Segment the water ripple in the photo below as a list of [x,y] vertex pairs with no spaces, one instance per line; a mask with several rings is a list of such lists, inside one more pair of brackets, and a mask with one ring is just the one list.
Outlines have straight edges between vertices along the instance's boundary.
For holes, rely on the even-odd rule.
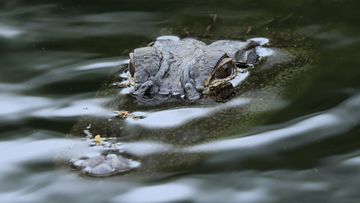
[[[310,143],[338,135],[349,130],[360,123],[360,95],[357,94],[330,110],[309,116],[299,121],[295,121],[289,122],[288,127],[281,127],[281,129],[272,130],[244,137],[222,140],[190,147],[184,150],[191,152],[213,152],[218,153],[228,151],[238,151],[238,153],[233,152],[232,154],[238,154],[231,159],[237,159],[247,153],[243,152],[260,153],[268,153],[271,151],[281,150],[285,146],[288,148],[293,148],[303,146]],[[218,159],[219,160],[227,160],[226,156]]]
[[195,119],[211,116],[217,112],[227,108],[243,106],[251,102],[251,98],[236,98],[226,103],[220,104],[213,107],[209,107],[207,108],[203,107],[195,108],[180,108],[176,109],[164,110],[156,112],[135,112],[136,114],[143,115],[144,119],[137,120],[131,119],[127,119],[126,122],[131,125],[144,127],[151,128],[170,128],[174,127],[179,126],[192,121]]

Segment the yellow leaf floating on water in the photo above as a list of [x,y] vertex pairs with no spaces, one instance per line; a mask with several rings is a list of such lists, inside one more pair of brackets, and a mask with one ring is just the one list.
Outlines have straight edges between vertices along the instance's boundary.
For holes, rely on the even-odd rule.
[[118,117],[122,119],[125,119],[131,116],[130,112],[128,111],[118,111]]
[[100,135],[96,135],[94,139],[96,144],[96,145],[100,145],[102,143],[102,139]]

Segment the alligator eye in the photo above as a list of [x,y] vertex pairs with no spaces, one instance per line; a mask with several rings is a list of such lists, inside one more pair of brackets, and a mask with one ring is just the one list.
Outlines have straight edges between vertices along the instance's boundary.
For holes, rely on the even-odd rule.
[[214,78],[217,79],[223,79],[228,77],[232,74],[233,68],[231,64],[230,63],[226,63],[228,64],[225,64],[217,68],[216,69],[214,73]]
[[232,75],[232,74],[234,70],[233,62],[232,58],[231,58],[226,55],[224,55],[219,61],[214,70],[212,74],[213,79],[224,79]]

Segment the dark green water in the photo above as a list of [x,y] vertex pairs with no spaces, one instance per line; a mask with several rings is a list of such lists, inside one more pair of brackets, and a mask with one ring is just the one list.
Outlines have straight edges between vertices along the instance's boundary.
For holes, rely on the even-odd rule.
[[[245,0],[229,1],[117,1],[113,0],[95,1],[84,0],[80,1],[22,0],[0,1],[0,124],[0,203],[25,202],[230,202],[258,203],[267,202],[313,202],[360,203],[360,90],[360,35],[358,1],[340,0],[249,1]],[[312,66],[308,76],[296,81],[297,85],[290,86],[281,98],[265,97],[274,105],[265,106],[257,121],[246,126],[236,120],[242,111],[241,102],[245,95],[234,102],[213,107],[194,105],[187,107],[176,105],[145,107],[135,105],[123,107],[153,113],[160,121],[151,123],[151,129],[123,123],[121,129],[125,150],[144,158],[143,169],[120,176],[105,178],[89,178],[59,163],[59,158],[71,152],[71,146],[75,143],[82,142],[81,137],[71,138],[67,136],[75,123],[84,115],[96,115],[106,113],[105,104],[109,98],[95,97],[97,92],[109,75],[127,60],[127,53],[133,48],[145,45],[164,33],[183,37],[190,36],[210,41],[218,39],[246,39],[252,37],[268,37],[274,46],[295,49],[307,49]],[[211,22],[215,13],[218,17],[217,23]],[[157,130],[156,123],[165,128]],[[185,112],[171,111],[180,108]]]

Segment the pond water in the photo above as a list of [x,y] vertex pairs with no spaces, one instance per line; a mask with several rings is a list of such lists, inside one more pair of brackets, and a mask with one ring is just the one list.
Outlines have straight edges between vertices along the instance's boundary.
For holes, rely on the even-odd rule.
[[[121,1],[109,0],[97,1],[9,0],[0,2],[0,154],[0,202],[207,202],[242,202],[246,203],[277,202],[327,202],[358,203],[360,199],[360,79],[360,51],[359,2],[350,0],[304,0],[284,1],[247,0],[211,1],[125,0]],[[311,67],[304,74],[282,90],[280,95],[273,89],[250,90],[225,103],[213,104],[186,104],[179,102],[146,106],[134,102],[131,97],[120,94],[117,109],[137,111],[146,115],[145,119],[137,121],[118,121],[119,126],[116,132],[124,151],[133,155],[142,162],[139,169],[115,176],[103,178],[86,176],[71,168],[66,162],[82,149],[88,150],[84,143],[84,135],[70,135],[83,116],[97,117],[113,113],[108,104],[114,98],[98,92],[106,80],[117,72],[120,66],[128,63],[128,53],[134,48],[146,45],[161,35],[191,36],[208,42],[220,39],[247,39],[253,37],[265,37],[270,39],[272,46],[307,54],[302,65]],[[257,107],[249,106],[254,100],[261,101]]]

